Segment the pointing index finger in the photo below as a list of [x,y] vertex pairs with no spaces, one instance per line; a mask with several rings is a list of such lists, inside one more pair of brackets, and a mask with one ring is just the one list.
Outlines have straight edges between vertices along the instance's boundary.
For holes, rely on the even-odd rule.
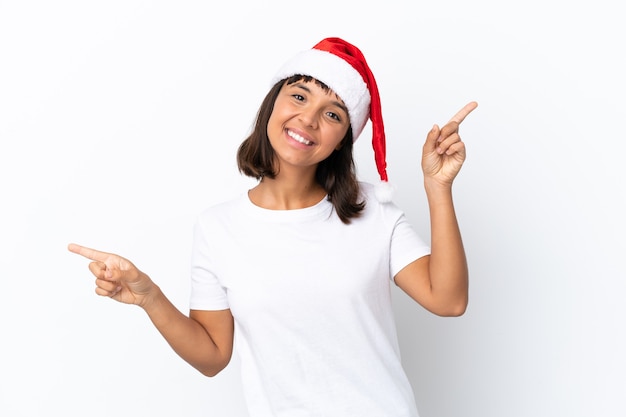
[[75,253],[91,260],[96,261],[104,262],[109,258],[110,254],[103,252],[97,251],[97,250],[71,243],[67,246],[69,251]]
[[466,105],[450,119],[450,122],[455,122],[459,124],[478,106],[478,102],[472,101]]

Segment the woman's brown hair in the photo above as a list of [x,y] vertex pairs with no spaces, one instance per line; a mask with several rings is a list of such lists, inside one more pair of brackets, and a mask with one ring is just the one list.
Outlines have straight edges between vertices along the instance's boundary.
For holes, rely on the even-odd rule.
[[[318,164],[316,175],[316,180],[325,190],[339,217],[343,223],[349,224],[352,218],[358,217],[365,206],[365,202],[361,200],[359,185],[356,177],[355,166],[352,153],[353,145],[352,129],[349,128],[338,149],[333,152],[330,156]],[[237,160],[239,171],[246,175],[260,180],[265,177],[275,178],[274,152],[267,135],[267,126],[277,97],[284,83],[291,84],[302,79],[306,82],[314,81],[327,92],[329,87],[309,76],[296,75],[284,80],[280,81],[271,88],[260,106],[252,133],[241,144],[237,153]]]

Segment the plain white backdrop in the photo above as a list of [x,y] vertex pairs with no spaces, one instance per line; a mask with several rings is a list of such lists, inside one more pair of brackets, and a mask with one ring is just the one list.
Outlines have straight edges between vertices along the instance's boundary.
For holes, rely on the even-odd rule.
[[[428,222],[419,161],[423,139],[433,123],[444,123],[467,102],[475,99],[480,105],[460,127],[469,155],[453,191],[469,260],[471,278],[470,305],[463,318],[440,318],[430,315],[400,292],[394,292],[401,349],[422,417],[626,416],[624,221],[624,117],[626,113],[623,48],[626,31],[616,1],[533,1],[520,2],[474,1],[243,1],[222,2],[184,1],[0,1],[0,267],[2,282],[0,289],[0,415],[12,417],[62,415],[109,416],[206,416],[245,417],[236,358],[222,374],[208,380],[174,355],[141,310],[96,296],[86,261],[65,250],[72,241],[126,256],[153,278],[183,312],[188,308],[191,231],[195,216],[206,207],[240,193],[254,184],[237,172],[234,155],[246,135],[275,70],[286,58],[328,36],[340,36],[362,48],[379,83],[388,140],[388,172],[397,189],[395,199],[421,233],[428,237]],[[360,179],[376,181],[368,127],[355,147]]]

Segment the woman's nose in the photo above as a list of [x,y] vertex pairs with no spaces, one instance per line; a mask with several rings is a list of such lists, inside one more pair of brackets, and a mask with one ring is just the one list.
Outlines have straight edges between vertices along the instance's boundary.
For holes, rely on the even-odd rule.
[[317,128],[319,119],[319,112],[315,109],[303,109],[300,115],[300,119],[304,124],[305,126],[313,128]]

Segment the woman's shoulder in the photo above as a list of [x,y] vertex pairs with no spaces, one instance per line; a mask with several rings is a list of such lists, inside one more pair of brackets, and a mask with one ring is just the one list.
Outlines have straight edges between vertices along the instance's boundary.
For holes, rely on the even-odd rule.
[[364,197],[371,195],[373,196],[373,192],[374,188],[373,184],[365,181],[359,181],[358,184],[359,184],[359,188],[361,192]]
[[242,193],[235,196],[210,205],[201,211],[198,216],[198,220],[206,222],[212,219],[216,221],[223,221],[227,218],[237,214],[241,210],[245,207],[245,201],[246,193]]

